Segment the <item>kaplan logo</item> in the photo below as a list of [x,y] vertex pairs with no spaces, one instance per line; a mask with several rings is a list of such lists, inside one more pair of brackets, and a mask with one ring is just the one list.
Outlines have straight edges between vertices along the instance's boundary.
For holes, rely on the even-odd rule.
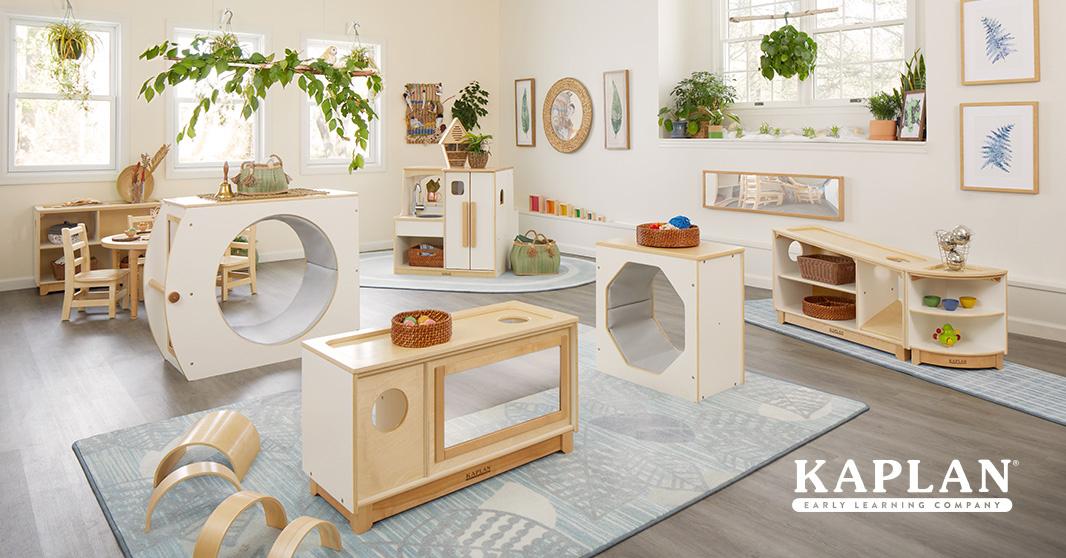
[[[794,511],[869,511],[894,512],[917,511],[994,511],[1003,512],[1011,510],[1012,504],[1008,498],[924,498],[797,498],[793,503]],[[919,478],[920,460],[907,460],[906,491],[911,494],[949,493],[969,494],[974,492],[961,461],[953,460],[943,475],[938,488],[933,482],[922,487]],[[977,462],[980,468],[980,483],[977,493],[988,493],[992,485],[1002,493],[1008,493],[1009,468],[1018,464],[1010,460],[1000,460],[999,464],[983,459]],[[797,470],[796,493],[827,493],[831,491],[818,473],[826,461],[817,459],[809,469],[807,460],[796,460]],[[869,493],[867,480],[871,477],[864,478],[854,460],[848,459],[833,484],[832,493],[844,493],[846,484],[849,493]],[[872,493],[886,493],[886,484],[903,476],[904,467],[900,462],[893,460],[872,460]]]

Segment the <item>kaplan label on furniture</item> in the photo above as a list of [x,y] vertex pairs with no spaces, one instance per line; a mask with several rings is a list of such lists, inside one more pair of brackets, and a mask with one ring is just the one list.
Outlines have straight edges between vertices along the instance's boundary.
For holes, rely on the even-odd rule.
[[[902,251],[819,226],[805,226],[773,230],[774,305],[780,323],[790,323],[895,354],[901,360],[911,359],[915,364],[927,363],[956,368],[1002,368],[1007,346],[1006,302],[1007,298],[1006,270],[967,265],[963,271],[948,271],[937,258]],[[856,261],[855,282],[835,285],[801,277],[796,257],[803,254],[821,254],[850,257]],[[803,315],[802,298],[812,295],[842,296],[856,300],[856,318],[851,320],[823,320]],[[939,307],[941,300],[973,295],[978,300],[972,308],[960,308],[953,312]],[[958,331],[958,341],[951,346],[938,342],[932,334],[949,321]],[[933,308],[922,303],[927,296],[938,303]]]
[[[208,377],[299,357],[301,339],[336,333],[358,327],[359,314],[358,239],[358,196],[352,192],[328,191],[326,195],[262,200],[218,202],[192,197],[165,199],[148,245],[144,273],[149,287],[144,297],[151,331],[162,356],[191,380]],[[216,278],[221,257],[228,252],[231,241],[250,225],[269,220],[281,221],[291,227],[301,241],[306,262],[303,278],[291,304],[278,314],[260,323],[240,326],[227,323],[216,300]]]
[[[597,368],[602,372],[678,397],[696,402],[744,382],[744,248],[703,241],[696,247],[671,249],[641,246],[630,236],[597,243]],[[683,306],[680,327],[669,336],[656,309],[653,290],[655,279],[660,272],[679,297]]]
[[370,329],[304,341],[302,368],[302,405],[303,469],[311,478],[311,493],[320,495],[347,518],[356,534],[369,530],[372,523],[557,451],[572,452],[577,420],[577,317],[514,301],[453,313],[453,336],[449,342],[422,349],[399,348],[390,341],[390,327]]
[[34,207],[34,276],[40,295],[63,290],[63,281],[47,279],[52,275],[52,262],[63,255],[61,244],[50,242],[48,235],[50,227],[67,221],[74,224],[85,223],[89,239],[89,245],[92,255],[103,261],[102,268],[118,268],[118,262],[111,260],[111,252],[99,245],[102,238],[114,234],[121,233],[127,229],[127,216],[147,214],[151,209],[161,206],[159,200],[134,204],[121,202],[113,202],[91,205],[58,207],[38,206]]
[[[513,168],[443,169],[432,167],[404,168],[404,180],[401,197],[401,214],[394,218],[394,274],[451,275],[485,277],[497,277],[507,269],[509,252],[517,232],[518,220],[513,205]],[[444,268],[410,266],[408,249],[422,244],[444,246]],[[428,188],[430,182],[439,189],[432,193]]]

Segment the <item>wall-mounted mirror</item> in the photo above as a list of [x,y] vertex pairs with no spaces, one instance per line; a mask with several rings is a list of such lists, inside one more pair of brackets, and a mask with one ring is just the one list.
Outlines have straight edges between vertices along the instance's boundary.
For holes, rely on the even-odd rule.
[[830,176],[790,174],[773,174],[744,172],[703,171],[704,208],[764,213],[840,221],[844,219],[844,197],[842,176]]

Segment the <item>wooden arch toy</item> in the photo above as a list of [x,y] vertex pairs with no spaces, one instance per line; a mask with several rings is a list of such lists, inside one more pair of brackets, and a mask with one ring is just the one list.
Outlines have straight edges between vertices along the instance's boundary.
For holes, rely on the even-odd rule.
[[237,479],[241,481],[260,450],[260,438],[257,430],[250,420],[242,415],[233,411],[222,410],[209,413],[199,419],[173,449],[165,455],[156,468],[153,486],[158,487],[184,453],[189,446],[198,445],[208,446],[221,452],[229,461]]
[[[145,305],[153,337],[163,358],[181,371],[189,381],[297,358],[301,355],[301,340],[344,332],[359,327],[359,292],[358,195],[351,192],[326,190],[324,195],[219,202],[195,197],[164,199],[147,249],[144,271],[146,283]],[[216,274],[220,260],[229,248],[229,243],[250,225],[276,220],[291,227],[302,243],[305,262],[303,278],[292,302],[273,318],[251,325],[230,325],[221,311],[216,298]]]
[[320,545],[338,551],[342,551],[342,542],[337,527],[330,522],[308,516],[301,516],[287,525],[271,548],[268,558],[288,558],[292,557],[303,540],[310,532],[317,527],[320,535]]
[[230,482],[237,491],[241,491],[240,483],[233,471],[221,464],[214,462],[196,462],[179,468],[170,473],[155,489],[151,496],[147,507],[145,523],[145,530],[147,534],[150,530],[152,515],[155,507],[168,490],[187,479],[207,475],[220,477]]
[[222,541],[231,525],[238,516],[250,507],[260,502],[264,509],[267,525],[279,529],[285,529],[287,522],[286,513],[281,503],[275,498],[250,491],[241,491],[230,496],[218,505],[208,518],[198,535],[192,554],[193,558],[215,558],[221,546]]

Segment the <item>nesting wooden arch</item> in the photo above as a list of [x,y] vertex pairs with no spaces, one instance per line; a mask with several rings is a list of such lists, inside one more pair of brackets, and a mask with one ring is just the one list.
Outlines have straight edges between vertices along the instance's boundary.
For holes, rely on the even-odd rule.
[[208,475],[219,477],[224,479],[231,483],[238,492],[242,490],[239,480],[234,472],[220,463],[214,462],[196,462],[176,469],[164,478],[162,482],[158,484],[150,498],[147,508],[145,523],[145,533],[150,532],[151,519],[155,508],[165,493],[178,484],[186,480],[196,477]]
[[219,451],[229,460],[237,480],[241,481],[260,450],[260,439],[258,431],[248,418],[234,411],[222,410],[206,414],[199,419],[173,449],[165,455],[156,468],[153,486],[158,487],[184,453],[189,446],[198,445],[208,446]]
[[266,524],[277,529],[285,529],[287,522],[287,517],[283,505],[275,498],[250,491],[240,491],[230,496],[216,507],[199,532],[192,554],[193,558],[216,558],[224,538],[229,528],[239,515],[249,508],[258,503],[262,504],[266,517]]
[[313,529],[318,528],[321,546],[338,551],[342,551],[342,544],[338,528],[330,522],[309,516],[301,516],[287,525],[273,545],[267,558],[288,558],[292,557],[303,540]]

